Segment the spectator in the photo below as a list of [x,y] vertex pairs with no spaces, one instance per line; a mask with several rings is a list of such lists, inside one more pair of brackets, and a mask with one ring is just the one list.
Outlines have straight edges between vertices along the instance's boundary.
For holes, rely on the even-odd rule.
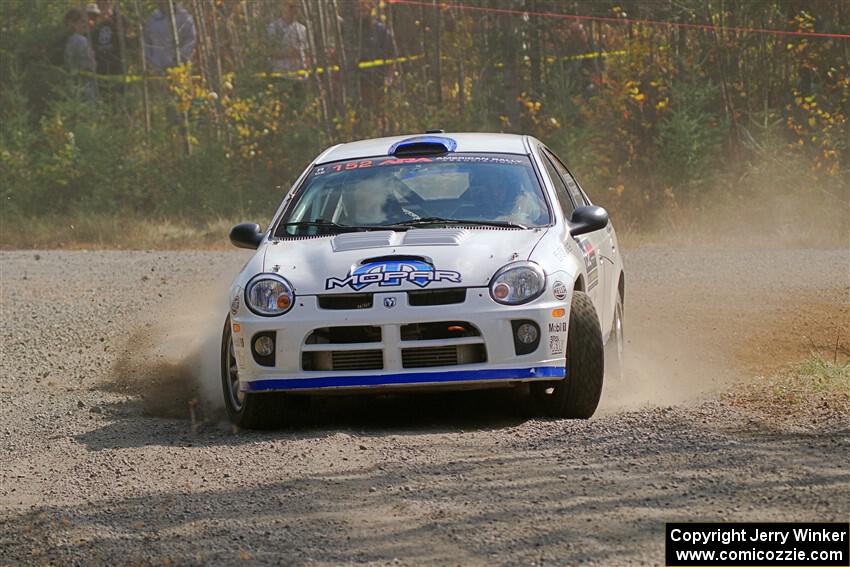
[[[69,28],[71,33],[66,42],[64,52],[64,60],[66,68],[72,73],[78,75],[82,72],[93,73],[96,69],[95,57],[87,37],[88,25],[85,15],[79,9],[71,9],[64,15],[64,23]],[[96,85],[95,78],[78,76],[76,84],[86,99],[93,100],[96,95]]]
[[126,41],[128,26],[128,22],[126,18],[116,13],[113,7],[113,0],[98,0],[98,6],[100,10],[101,18],[99,22],[92,32],[92,40],[94,44],[98,74],[109,75],[122,75],[124,71],[121,50],[122,36]]
[[[301,23],[297,21],[298,9],[298,3],[294,0],[282,0],[282,16],[270,23],[267,28],[267,36],[271,46],[270,64],[272,72],[286,74],[307,69],[308,65],[307,55],[309,47],[306,27]],[[298,74],[284,77],[293,80],[306,80],[306,74]]]
[[[148,66],[157,74],[165,74],[166,70],[177,65],[169,6],[170,0],[157,0],[158,7],[148,19],[144,27],[144,38],[145,56]],[[178,42],[180,64],[191,61],[196,39],[195,23],[192,17],[181,5],[173,3]]]
[[89,3],[86,8],[86,15],[88,22],[88,30],[94,29],[98,22],[101,12],[97,4],[93,3]]
[[[108,76],[122,76],[125,72],[122,50],[126,42],[126,35],[128,28],[128,20],[114,11],[113,6],[113,0],[99,0],[98,5],[101,16],[101,20],[92,32],[92,41],[94,45],[98,74]],[[123,93],[123,84],[116,82],[105,82],[100,86],[105,87],[112,93]]]
[[[397,57],[392,34],[387,26],[377,15],[378,4],[371,0],[359,0],[356,11],[357,23],[359,29],[360,45],[358,61],[372,61],[378,59],[391,59]],[[361,99],[367,108],[379,108],[381,104],[385,86],[392,82],[395,70],[393,64],[359,69]]]
[[575,22],[567,27],[563,43],[569,58],[562,67],[573,76],[576,84],[580,85],[585,96],[592,96],[595,91],[595,86],[593,81],[594,73],[601,72],[602,58],[594,55],[597,50],[592,37],[581,23]]

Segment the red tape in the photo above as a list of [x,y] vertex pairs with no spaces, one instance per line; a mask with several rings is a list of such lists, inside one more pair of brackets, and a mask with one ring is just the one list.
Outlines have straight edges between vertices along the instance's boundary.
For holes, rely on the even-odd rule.
[[560,19],[598,21],[621,24],[625,23],[654,26],[673,27],[705,30],[768,34],[773,35],[824,38],[850,39],[850,34],[827,33],[756,28],[731,27],[708,24],[702,24],[641,19],[581,15],[550,12],[528,11],[503,8],[491,8],[443,2],[434,3],[422,0],[386,0],[391,4],[458,9],[459,10],[525,16],[547,17]]

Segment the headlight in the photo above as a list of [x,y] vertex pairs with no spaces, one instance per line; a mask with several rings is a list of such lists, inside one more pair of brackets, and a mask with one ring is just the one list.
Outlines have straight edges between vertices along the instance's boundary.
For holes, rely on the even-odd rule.
[[493,299],[501,304],[517,305],[526,303],[538,297],[543,291],[545,287],[545,275],[540,266],[532,262],[516,262],[507,265],[500,269],[493,277],[490,284],[490,294]]
[[287,280],[275,274],[259,274],[249,281],[245,291],[246,304],[253,313],[263,316],[276,316],[284,314],[291,309],[295,299],[293,288]]

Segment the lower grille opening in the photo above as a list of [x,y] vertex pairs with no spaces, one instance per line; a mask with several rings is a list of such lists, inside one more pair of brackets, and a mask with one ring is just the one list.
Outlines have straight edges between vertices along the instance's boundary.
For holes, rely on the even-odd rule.
[[383,355],[381,350],[360,350],[356,351],[310,351],[302,353],[302,369],[306,371],[314,370],[325,371],[366,370],[378,370],[383,369]]
[[443,305],[464,303],[466,299],[466,288],[460,288],[458,289],[452,289],[425,291],[412,291],[408,292],[408,297],[409,305],[414,306],[422,306]]
[[319,328],[312,331],[306,340],[306,344],[348,344],[361,343],[380,342],[382,336],[380,327],[376,326],[345,326],[341,327],[329,327]]
[[402,368],[419,368],[445,366],[453,366],[486,362],[486,351],[483,344],[473,344],[471,345],[458,345],[434,347],[407,348],[402,350]]
[[373,294],[369,293],[363,293],[359,294],[345,294],[323,295],[318,296],[318,304],[320,309],[335,310],[364,309],[370,309],[373,305]]
[[443,321],[445,322],[425,323],[415,323],[402,326],[400,332],[402,341],[430,340],[469,337],[475,337],[480,336],[479,330],[470,323],[461,321]]

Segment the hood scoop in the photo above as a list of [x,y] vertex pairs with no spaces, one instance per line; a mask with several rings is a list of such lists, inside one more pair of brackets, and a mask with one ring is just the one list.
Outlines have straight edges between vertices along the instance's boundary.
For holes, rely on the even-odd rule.
[[406,232],[401,244],[408,246],[458,246],[469,234],[468,230],[458,229],[414,229]]
[[369,232],[347,233],[340,234],[334,237],[331,242],[333,250],[336,252],[373,248],[387,247],[393,245],[393,237],[395,233],[392,231],[371,231]]
[[405,232],[376,231],[349,233],[340,234],[334,237],[331,242],[334,252],[340,252],[356,250],[397,246],[458,246],[468,237],[469,231],[462,229],[411,229]]

